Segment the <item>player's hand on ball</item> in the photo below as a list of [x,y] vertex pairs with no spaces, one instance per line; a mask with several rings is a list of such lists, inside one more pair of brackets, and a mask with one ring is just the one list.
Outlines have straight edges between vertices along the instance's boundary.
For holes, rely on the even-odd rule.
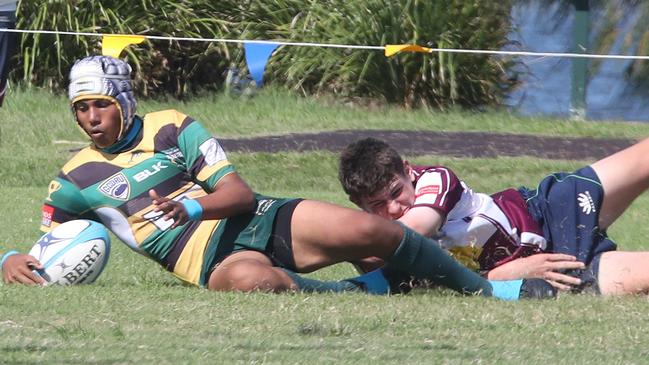
[[42,265],[35,257],[25,254],[15,254],[8,257],[7,258],[2,267],[3,279],[6,284],[13,284],[18,283],[28,285],[45,285],[46,281],[32,270],[43,269]]
[[166,220],[173,219],[174,221],[170,228],[172,229],[179,226],[183,225],[189,221],[189,216],[185,206],[181,202],[175,201],[165,197],[160,197],[154,189],[149,190],[149,195],[155,208],[154,211],[163,213],[162,219]]

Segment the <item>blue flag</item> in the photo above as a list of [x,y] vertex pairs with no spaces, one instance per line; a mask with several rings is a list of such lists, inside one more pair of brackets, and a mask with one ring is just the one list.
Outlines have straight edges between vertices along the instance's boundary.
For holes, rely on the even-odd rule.
[[252,77],[256,83],[257,87],[261,87],[263,82],[263,76],[266,64],[273,52],[279,45],[275,43],[248,43],[244,42],[245,57],[246,59],[248,69]]

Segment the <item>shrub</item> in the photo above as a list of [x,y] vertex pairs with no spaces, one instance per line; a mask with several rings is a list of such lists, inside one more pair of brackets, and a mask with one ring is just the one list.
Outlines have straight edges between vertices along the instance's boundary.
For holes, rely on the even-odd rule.
[[[133,0],[80,1],[72,0],[26,1],[20,3],[17,28],[102,33],[123,33],[186,37],[277,40],[366,45],[411,43],[446,48],[499,49],[504,45],[509,28],[509,2],[446,0],[218,0],[171,1]],[[511,84],[504,77],[509,61],[489,56],[441,53],[425,54],[404,53],[388,59],[380,51],[284,46],[272,58],[267,71],[267,80],[307,94],[325,94],[353,98],[372,98],[405,105],[443,107],[455,105],[472,106],[496,103]],[[206,89],[213,90],[223,85],[225,69],[233,64],[245,68],[241,45],[216,42],[159,41],[151,40],[128,48],[125,55],[135,68],[136,91],[144,95],[171,94],[180,98],[190,90]],[[18,67],[12,77],[28,84],[60,89],[65,88],[67,71],[76,58],[100,52],[101,37],[27,34],[21,37]]]
[[[273,0],[269,1],[249,1],[251,15],[247,20],[245,36],[249,38],[269,38],[296,41],[341,44],[376,45],[409,43],[444,48],[500,49],[505,43],[509,28],[509,2],[446,0],[371,0],[357,1],[335,0],[319,1]],[[274,55],[268,72],[273,80],[306,94],[331,93],[347,97],[375,97],[409,106],[426,105],[440,107],[451,105],[479,105],[497,102],[510,85],[503,76],[509,62],[483,55],[470,55],[443,53],[424,54],[406,53],[389,58],[377,51],[306,47],[285,47]]]
[[[234,1],[225,0],[213,1],[207,0],[195,1],[111,0],[103,1],[59,0],[55,1],[21,1],[18,13],[17,28],[100,33],[148,34],[162,36],[221,38],[229,37],[232,25],[228,15],[235,8]],[[229,51],[223,43],[203,42],[164,41],[154,40],[127,48],[125,54],[135,69],[136,90],[142,95],[171,94],[181,98],[190,88],[205,87],[217,87],[222,80],[221,74],[229,64]],[[60,90],[65,88],[67,73],[75,59],[91,54],[99,54],[101,50],[101,37],[40,34],[26,34],[21,37],[17,71],[13,76],[29,85],[44,86]]]

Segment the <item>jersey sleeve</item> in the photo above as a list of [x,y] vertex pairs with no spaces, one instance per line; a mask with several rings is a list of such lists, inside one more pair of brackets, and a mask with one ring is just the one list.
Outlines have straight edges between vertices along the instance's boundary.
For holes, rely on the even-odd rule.
[[97,220],[97,218],[92,211],[76,185],[66,179],[65,174],[61,174],[49,183],[48,190],[48,194],[44,201],[42,208],[41,231],[48,232],[60,224],[70,220],[83,218]]
[[235,171],[234,167],[228,160],[225,152],[222,147],[218,142],[204,127],[200,122],[191,119],[187,124],[180,132],[178,136],[178,145],[186,160],[187,169],[191,176],[202,185],[209,189],[213,188],[219,180],[228,174]]
[[421,172],[415,184],[415,201],[412,207],[428,207],[437,209],[446,216],[455,206],[461,198],[464,189],[460,180],[450,169],[442,167],[431,167]]

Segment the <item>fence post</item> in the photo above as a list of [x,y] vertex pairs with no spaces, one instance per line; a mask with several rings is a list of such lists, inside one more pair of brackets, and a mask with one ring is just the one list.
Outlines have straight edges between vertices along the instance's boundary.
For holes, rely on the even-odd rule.
[[[570,114],[572,119],[584,120],[586,116],[586,93],[588,58],[572,58],[572,72],[571,95]],[[589,29],[589,0],[573,0],[575,11],[575,15],[573,27],[573,53],[586,53],[589,49],[588,45]]]

